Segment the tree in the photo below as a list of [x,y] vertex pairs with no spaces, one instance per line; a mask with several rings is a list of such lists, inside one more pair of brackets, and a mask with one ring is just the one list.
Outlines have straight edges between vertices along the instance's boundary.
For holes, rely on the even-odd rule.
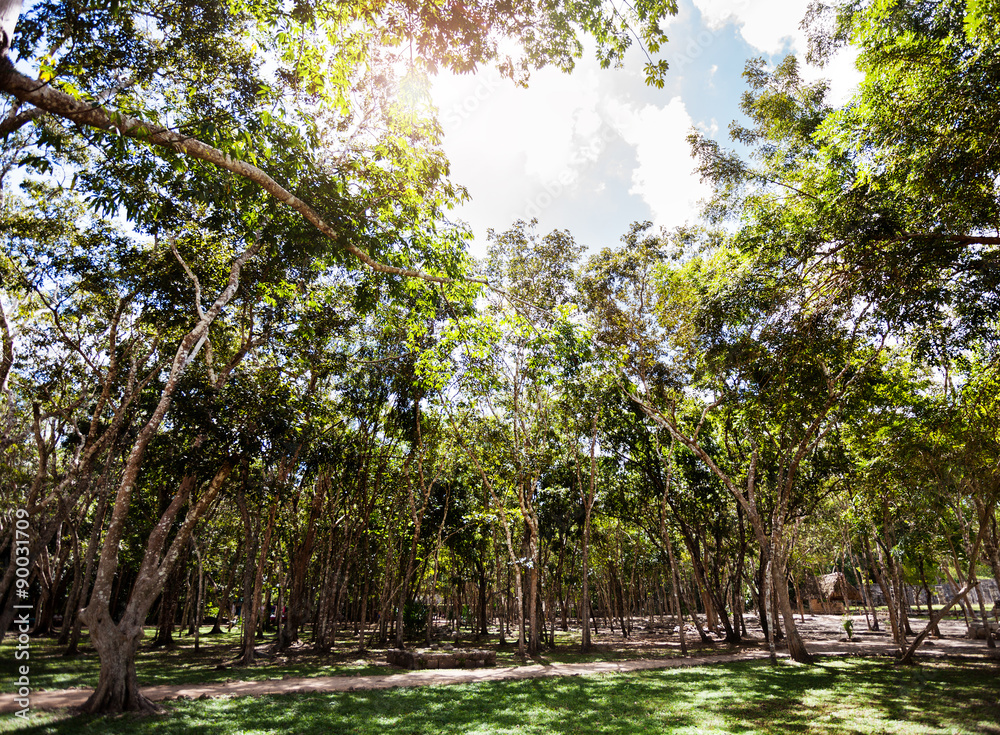
[[[576,21],[596,36],[603,64],[620,61],[634,31],[653,50],[664,37],[657,24],[673,3],[639,2],[624,13],[597,3],[497,7],[479,4],[401,9],[391,4],[302,3],[290,12],[265,4],[127,2],[113,5],[42,2],[22,13],[20,1],[6,0],[0,6],[0,89],[15,99],[3,130],[8,134],[30,124],[36,126],[35,149],[20,161],[43,171],[57,165],[76,170],[79,188],[106,213],[124,210],[135,230],[172,238],[197,209],[201,224],[233,242],[248,243],[229,261],[229,274],[210,307],[202,307],[200,278],[175,247],[173,252],[194,288],[195,318],[176,348],[169,377],[131,448],[113,506],[86,618],[102,657],[101,681],[88,710],[150,709],[138,691],[134,671],[134,651],[145,615],[180,549],[234,467],[225,459],[168,545],[168,526],[190,497],[198,496],[194,476],[181,482],[150,541],[130,608],[120,622],[112,622],[108,596],[117,565],[117,550],[144,454],[167,414],[184,373],[210,339],[213,324],[236,294],[249,261],[262,250],[262,239],[281,242],[287,262],[313,273],[335,264],[357,264],[391,276],[413,276],[444,284],[462,274],[461,238],[435,228],[440,210],[458,194],[443,178],[445,163],[436,148],[434,127],[387,92],[395,78],[389,49],[411,49],[406,82],[418,84],[422,74],[440,64],[465,71],[482,62],[497,62],[503,72],[522,79],[529,68],[551,62],[567,68],[580,47],[570,23]],[[88,165],[65,159],[59,152],[78,140],[96,155]],[[517,37],[522,53],[516,60],[502,56],[497,47],[504,37]],[[327,239],[316,242],[284,208],[294,211]],[[27,77],[8,57],[16,50],[21,68],[35,67],[38,79]],[[666,66],[651,62],[648,72],[654,81]]]

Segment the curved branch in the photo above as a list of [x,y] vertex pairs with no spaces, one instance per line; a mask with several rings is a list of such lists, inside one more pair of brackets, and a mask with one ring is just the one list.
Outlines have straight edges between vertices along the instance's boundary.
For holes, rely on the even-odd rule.
[[2,300],[0,300],[0,332],[2,332],[2,358],[0,358],[0,393],[7,392],[7,382],[14,362],[13,339],[6,313],[3,307]]
[[0,124],[0,137],[5,138],[28,123],[46,114],[46,111],[38,107],[34,107],[6,118]]
[[[381,263],[357,246],[348,242],[308,204],[290,192],[260,168],[231,156],[197,139],[125,114],[106,110],[100,105],[80,100],[45,83],[32,79],[16,70],[7,56],[0,59],[0,90],[64,119],[82,125],[109,131],[117,131],[120,135],[200,160],[224,169],[255,183],[280,202],[296,211],[325,236],[353,255],[371,270],[392,275],[416,278],[435,283],[455,283],[460,279],[434,275]],[[488,285],[487,281],[480,279],[461,279]]]

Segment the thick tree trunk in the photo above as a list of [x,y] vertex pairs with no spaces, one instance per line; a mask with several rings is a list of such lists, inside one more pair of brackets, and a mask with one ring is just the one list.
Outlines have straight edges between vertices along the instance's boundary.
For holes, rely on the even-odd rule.
[[164,579],[170,574],[183,548],[187,546],[195,525],[214,500],[233,467],[227,461],[217,472],[200,497],[189,509],[173,540],[164,553],[167,536],[180,509],[187,501],[194,484],[194,477],[186,476],[173,501],[152,531],[124,613],[119,623],[115,624],[111,614],[111,598],[105,585],[95,585],[94,592],[82,616],[90,631],[92,641],[100,656],[101,666],[98,687],[82,709],[86,712],[116,712],[126,710],[155,711],[159,709],[139,693],[135,669],[135,655],[142,638],[144,621],[154,601],[161,591]]
[[109,616],[101,615],[96,618],[92,617],[89,626],[91,641],[98,653],[100,660],[100,670],[97,688],[80,710],[87,713],[120,712],[125,711],[151,713],[163,712],[162,708],[147,698],[140,692],[136,669],[135,657],[143,634],[141,625],[115,625]]
[[769,654],[769,659],[772,665],[777,664],[777,660],[774,631],[776,626],[772,622],[768,624],[768,619],[771,611],[770,600],[772,596],[772,563],[769,559],[765,565],[762,574],[762,582],[760,599],[763,600],[761,618],[762,624],[766,624],[766,631]]
[[787,584],[786,555],[782,553],[777,563],[772,565],[772,580],[777,599],[778,607],[784,623],[784,631],[789,654],[796,662],[810,664],[814,662],[813,656],[808,652],[797,630]]

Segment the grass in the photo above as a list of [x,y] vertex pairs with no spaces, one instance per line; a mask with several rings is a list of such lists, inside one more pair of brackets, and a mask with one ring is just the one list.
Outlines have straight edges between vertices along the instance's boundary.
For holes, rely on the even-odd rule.
[[[364,656],[358,653],[356,640],[347,640],[328,653],[318,655],[309,648],[290,650],[273,659],[261,659],[252,667],[216,668],[220,663],[229,662],[237,655],[240,637],[239,629],[214,636],[203,635],[211,629],[207,626],[203,629],[198,652],[193,649],[193,636],[178,637],[175,648],[149,648],[155,631],[147,628],[145,641],[137,654],[137,672],[141,685],[219,683],[231,680],[254,681],[287,677],[386,675],[399,671],[385,663],[383,649],[374,649]],[[558,632],[556,638],[556,646],[533,658],[522,659],[517,656],[516,640],[498,649],[497,666],[514,666],[530,664],[581,663],[642,658],[667,658],[681,655],[677,644],[666,645],[662,642],[647,641],[632,647],[624,647],[619,639],[615,644],[598,643],[591,653],[579,653],[579,634]],[[99,660],[84,631],[80,645],[81,653],[71,657],[62,656],[64,648],[50,638],[36,638],[31,641],[31,679],[34,690],[97,686]],[[5,678],[14,672],[14,639],[9,637],[0,647],[0,676]],[[718,644],[710,647],[691,648],[700,655],[731,653],[732,647]],[[496,647],[496,635],[482,646]],[[481,645],[469,640],[459,645],[473,647]]]
[[[239,630],[214,636],[205,635],[211,628],[206,626],[203,630],[198,651],[193,650],[193,636],[178,638],[178,645],[172,648],[149,648],[156,629],[146,629],[144,642],[137,654],[137,672],[141,686],[172,684],[217,683],[235,679],[253,681],[281,677],[385,674],[394,670],[384,664],[379,665],[369,658],[359,658],[354,641],[325,655],[314,654],[311,650],[293,651],[276,659],[262,659],[252,667],[217,669],[219,663],[231,661],[238,651],[240,636]],[[34,638],[30,645],[31,679],[34,690],[96,686],[100,664],[96,652],[90,645],[88,634],[81,636],[79,656],[63,657],[64,646],[58,645],[53,638]],[[14,641],[9,637],[0,647],[0,674],[5,678],[14,671]]]
[[1000,733],[1000,679],[995,665],[934,663],[915,668],[898,668],[886,662],[862,659],[829,659],[810,667],[785,663],[776,667],[750,662],[637,673],[327,694],[292,695],[166,703],[168,714],[162,717],[71,718],[51,713],[36,713],[29,723],[0,720],[0,729],[42,735],[89,732],[135,735],[180,735],[184,733],[227,733],[251,735],[278,733],[434,734],[581,733],[637,735],[667,733],[826,733],[838,735]]

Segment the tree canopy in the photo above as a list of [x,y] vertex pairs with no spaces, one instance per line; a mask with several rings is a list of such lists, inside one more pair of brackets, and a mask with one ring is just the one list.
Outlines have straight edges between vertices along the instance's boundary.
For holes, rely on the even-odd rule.
[[[440,615],[478,635],[517,636],[521,655],[536,654],[576,618],[587,650],[598,619],[629,637],[636,615],[673,614],[681,639],[689,619],[703,642],[744,640],[749,624],[801,662],[812,659],[795,626],[805,600],[799,584],[815,573],[841,571],[859,588],[874,619],[879,595],[902,660],[908,661],[937,620],[911,642],[911,590],[941,586],[942,602],[988,624],[981,579],[1000,581],[1000,430],[997,407],[1000,245],[997,6],[991,2],[853,2],[811,9],[814,60],[849,42],[857,48],[864,82],[845,106],[830,105],[825,82],[805,83],[798,59],[747,62],[741,121],[730,128],[735,150],[698,132],[689,138],[698,171],[713,189],[701,222],[669,231],[623,222],[621,242],[587,252],[567,229],[544,233],[525,220],[489,235],[489,255],[479,263],[467,252],[469,233],[447,214],[466,194],[450,177],[440,127],[425,92],[430,74],[491,66],[520,84],[545,65],[569,70],[590,36],[602,66],[617,65],[635,42],[647,53],[646,81],[656,87],[669,71],[656,57],[673,2],[145,2],[4,2],[2,8],[0,284],[0,632],[8,631],[17,594],[39,600],[34,632],[58,635],[74,651],[85,625],[102,665],[87,711],[156,710],[140,691],[135,659],[147,625],[158,628],[154,645],[169,645],[178,624],[241,619],[240,664],[251,664],[265,628],[279,651],[308,640],[321,653],[355,635],[359,648],[429,642]],[[22,544],[12,519],[30,514],[33,535]]]

